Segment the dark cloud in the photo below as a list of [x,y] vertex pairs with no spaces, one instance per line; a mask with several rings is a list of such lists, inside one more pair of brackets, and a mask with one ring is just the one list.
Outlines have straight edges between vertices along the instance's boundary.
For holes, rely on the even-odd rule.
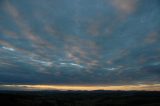
[[160,84],[160,75],[159,71],[160,67],[160,36],[159,38],[160,30],[160,15],[159,0],[113,0],[68,0],[70,1],[62,0],[33,0],[20,0],[22,1],[13,0],[7,1],[4,0],[0,2],[0,78],[0,82],[6,84],[61,84],[65,85],[69,84],[86,85],[110,85],[143,84]]

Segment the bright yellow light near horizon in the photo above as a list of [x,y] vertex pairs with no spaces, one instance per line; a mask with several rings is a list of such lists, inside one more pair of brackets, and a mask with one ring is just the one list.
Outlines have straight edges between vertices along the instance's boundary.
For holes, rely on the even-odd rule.
[[14,89],[18,88],[16,89],[27,90],[65,90],[63,91],[68,90],[85,90],[89,91],[96,90],[123,90],[127,91],[132,90],[139,90],[154,91],[160,91],[160,84],[152,84],[148,85],[142,84],[138,84],[140,85],[129,85],[113,86],[93,86],[77,85],[0,85],[0,87],[12,88]]

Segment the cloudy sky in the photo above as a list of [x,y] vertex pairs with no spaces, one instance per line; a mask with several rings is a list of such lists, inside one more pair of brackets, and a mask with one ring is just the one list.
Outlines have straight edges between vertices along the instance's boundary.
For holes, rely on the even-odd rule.
[[93,87],[101,87],[107,89],[126,89],[126,87],[138,90],[139,89],[160,90],[160,0],[1,0],[0,3],[0,89],[32,89],[45,88],[56,89],[66,87],[71,90],[70,86],[80,87],[76,89],[91,89],[86,87],[92,87],[92,89],[97,89]]

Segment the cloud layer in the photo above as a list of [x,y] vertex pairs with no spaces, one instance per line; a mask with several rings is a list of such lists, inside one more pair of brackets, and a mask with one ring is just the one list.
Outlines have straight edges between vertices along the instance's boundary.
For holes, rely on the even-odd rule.
[[125,85],[148,84],[160,84],[160,13],[160,4],[159,0],[80,0],[28,0],[2,0],[0,3],[0,84],[50,84],[75,85]]

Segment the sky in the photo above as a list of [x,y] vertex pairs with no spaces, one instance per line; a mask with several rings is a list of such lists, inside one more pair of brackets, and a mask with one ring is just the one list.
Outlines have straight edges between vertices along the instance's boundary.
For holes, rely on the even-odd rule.
[[0,89],[7,89],[16,90],[27,89],[31,90],[38,89],[50,89],[73,90],[94,90],[98,89],[111,90],[160,90],[160,0],[0,0]]

